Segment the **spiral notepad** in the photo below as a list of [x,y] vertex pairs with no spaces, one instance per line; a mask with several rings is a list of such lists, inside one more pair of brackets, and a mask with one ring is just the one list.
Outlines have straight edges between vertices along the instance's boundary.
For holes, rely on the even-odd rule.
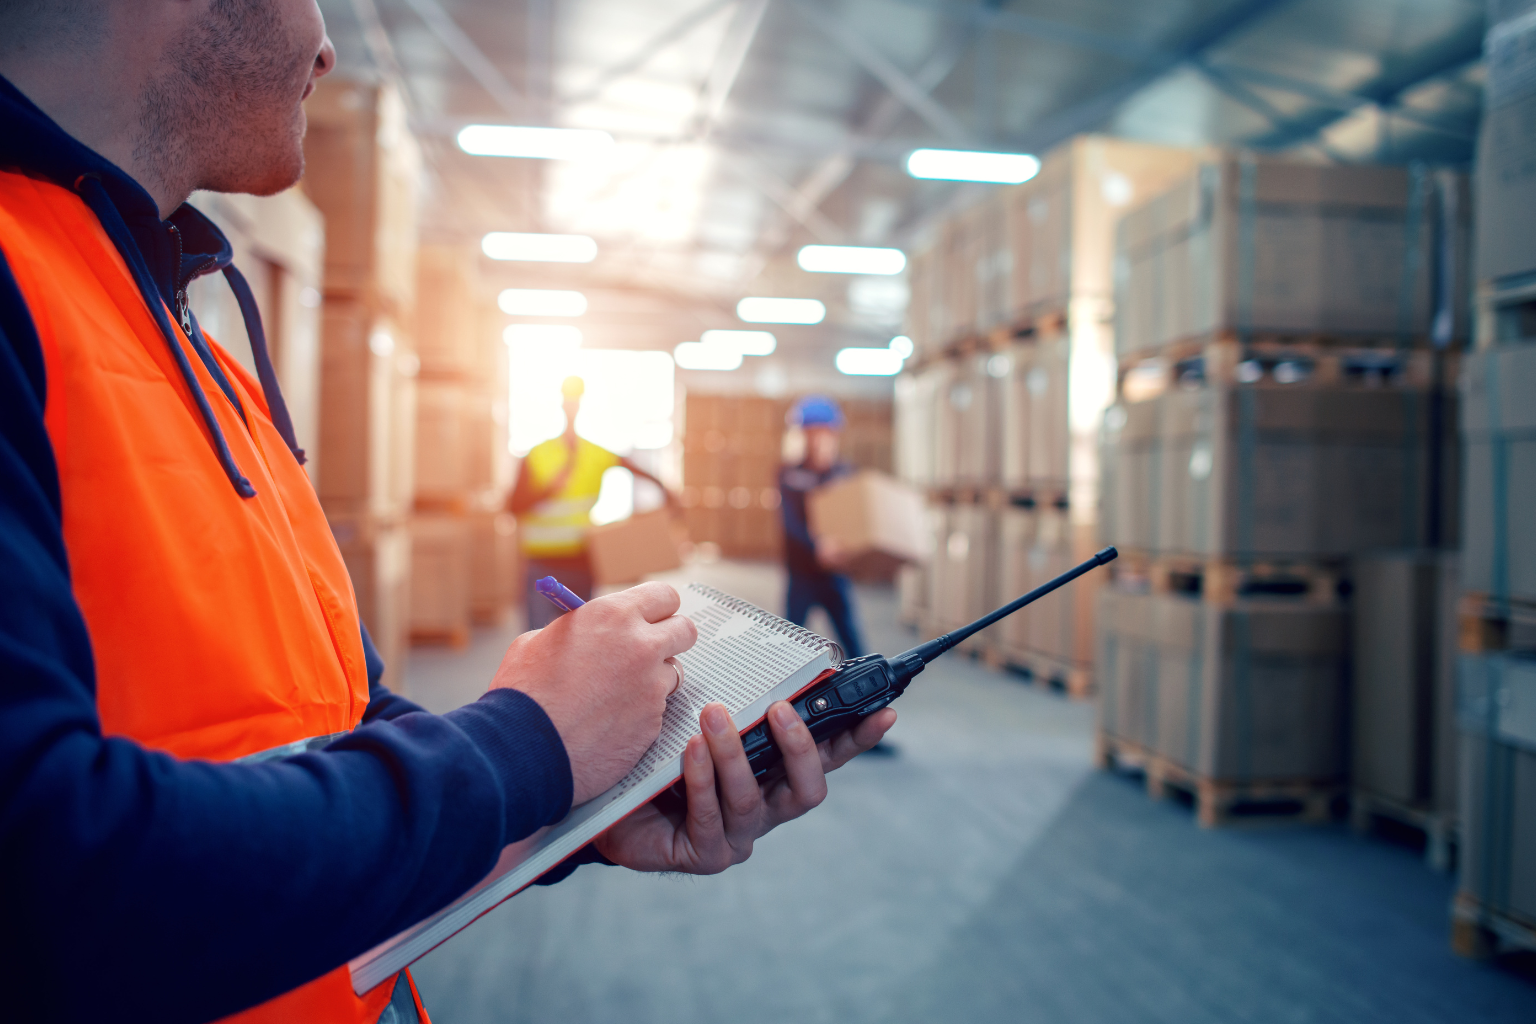
[[699,641],[679,658],[684,670],[684,684],[668,699],[660,734],[630,773],[606,792],[570,812],[561,822],[505,849],[496,868],[485,880],[447,907],[350,962],[353,987],[360,994],[381,983],[565,860],[603,831],[672,785],[681,777],[681,755],[689,739],[698,733],[698,715],[706,703],[723,702],[743,733],[758,724],[774,701],[793,698],[843,660],[838,645],[749,603],[697,582],[682,589],[680,611],[698,626]]

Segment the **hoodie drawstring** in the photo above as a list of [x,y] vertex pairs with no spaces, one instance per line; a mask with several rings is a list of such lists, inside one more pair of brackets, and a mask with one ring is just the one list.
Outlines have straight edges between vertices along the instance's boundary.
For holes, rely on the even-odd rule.
[[247,281],[232,263],[221,268],[238,302],[250,343],[259,381],[262,387],[272,423],[300,465],[304,465],[307,460],[306,452],[298,445],[290,414],[282,395],[268,347],[258,305]]
[[85,175],[76,181],[76,190],[98,219],[123,258],[160,329],[209,431],[220,464],[235,490],[242,498],[256,496],[255,488],[239,469],[212,408],[178,339],[163,301],[120,213],[95,175]]

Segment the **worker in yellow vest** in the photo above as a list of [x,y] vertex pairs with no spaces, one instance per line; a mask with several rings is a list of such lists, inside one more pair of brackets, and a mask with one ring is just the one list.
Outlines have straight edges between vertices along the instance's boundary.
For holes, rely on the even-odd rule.
[[669,506],[675,507],[675,498],[658,479],[632,462],[576,435],[575,423],[585,388],[582,378],[571,375],[561,384],[566,424],[563,434],[534,446],[524,460],[507,509],[518,518],[520,538],[526,567],[528,629],[538,629],[550,624],[561,612],[533,591],[533,582],[551,574],[584,600],[591,600],[594,580],[585,537],[591,525],[590,514],[598,499],[604,473],[610,468],[621,467],[661,488]]

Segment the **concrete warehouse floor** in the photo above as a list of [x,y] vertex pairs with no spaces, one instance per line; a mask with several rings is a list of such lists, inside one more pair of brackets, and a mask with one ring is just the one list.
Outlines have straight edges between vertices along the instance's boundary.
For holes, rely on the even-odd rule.
[[[1152,1022],[1528,1022],[1536,1019],[1536,988],[1525,964],[1477,965],[1452,956],[1447,939],[1452,879],[1430,872],[1414,852],[1332,827],[1200,830],[1185,807],[1148,801],[1135,781],[1096,772],[1091,767],[1093,712],[952,655],[928,669],[899,703],[895,757],[863,756],[837,773],[823,807],[763,839],[749,862],[712,878],[660,877],[589,865],[558,886],[530,890],[503,905],[415,965],[415,975],[436,1024],[504,1022],[742,1024],[1041,1020],[1061,1024]],[[407,672],[411,696],[438,711],[478,696],[516,627],[479,633],[468,652],[415,649]],[[684,572],[774,609],[779,608],[779,575],[769,567],[716,563]],[[911,646],[888,591],[865,589],[861,609],[868,640],[886,654]]]

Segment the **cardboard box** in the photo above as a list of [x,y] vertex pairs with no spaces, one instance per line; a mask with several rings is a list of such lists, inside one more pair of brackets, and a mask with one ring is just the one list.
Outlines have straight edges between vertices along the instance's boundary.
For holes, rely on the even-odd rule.
[[416,387],[415,478],[415,498],[418,503],[456,503],[466,510],[470,488],[469,465],[471,423],[469,398],[465,386],[455,381],[419,380]]
[[416,362],[398,322],[371,303],[330,298],[323,307],[320,424],[320,443],[327,456],[321,461],[317,490],[329,513],[364,514],[382,518],[401,518],[411,509],[414,499]]
[[508,609],[521,603],[524,581],[515,519],[510,514],[499,511],[474,511],[468,515],[469,529],[470,608],[472,621],[478,625],[495,625],[500,623]]
[[813,537],[835,541],[850,557],[849,572],[855,576],[891,579],[900,564],[926,562],[930,551],[924,525],[924,501],[920,492],[886,475],[868,469],[815,490],[807,496],[808,524]]
[[442,377],[473,382],[482,361],[480,348],[503,347],[495,334],[485,337],[480,306],[487,303],[485,296],[479,294],[479,252],[471,246],[436,243],[419,246],[417,254],[416,273],[416,348],[424,377]]
[[645,575],[677,569],[682,565],[678,550],[678,540],[673,531],[670,514],[666,509],[658,509],[650,512],[640,513],[621,521],[592,527],[586,537],[596,585],[613,585],[639,582]]
[[[1067,510],[1049,507],[1024,508],[1008,507],[999,513],[996,585],[987,603],[988,610],[1015,599],[1060,574],[1092,555],[1094,543],[1092,527],[1073,523]],[[1071,667],[1088,667],[1093,660],[1095,595],[1106,574],[1094,572],[1028,606],[998,624],[999,640],[1005,651],[1039,654]]]
[[1106,733],[1133,741],[1204,779],[1232,782],[1336,780],[1347,775],[1348,614],[1341,608],[1286,604],[1278,601],[1244,601],[1223,607],[1180,596],[1126,593],[1105,588],[1098,607],[1098,675],[1101,694],[1101,727]]
[[[1426,544],[1435,525],[1444,544],[1456,538],[1452,499],[1456,452],[1445,437],[1441,442],[1442,489],[1431,495],[1431,393],[1404,388],[1243,387],[1178,388],[1148,400],[1117,406],[1105,415],[1104,540],[1131,549],[1225,557],[1330,558],[1372,549],[1412,547]],[[1429,513],[1432,499],[1440,504],[1437,527]]]
[[1476,275],[1479,280],[1495,280],[1536,271],[1536,90],[1533,86],[1532,64],[1536,59],[1536,21],[1527,17],[1491,24],[1486,39],[1486,97],[1477,150]]
[[1116,343],[1119,356],[1153,351],[1175,341],[1220,332],[1254,331],[1271,333],[1426,337],[1430,329],[1433,219],[1425,214],[1429,189],[1402,167],[1326,166],[1229,155],[1198,167],[1167,191],[1123,216],[1116,235]]
[[936,442],[938,397],[941,386],[949,377],[944,364],[939,364],[915,373],[902,373],[894,383],[895,409],[894,438],[896,475],[905,482],[920,487],[934,486],[937,476]]
[[1204,151],[1153,145],[1085,134],[1060,145],[1046,156],[1035,179],[1003,191],[1008,252],[1008,288],[1007,303],[1013,316],[1066,311],[1073,299],[1083,297],[1107,298],[1112,295],[1115,227],[1123,212],[1166,190],[1196,166]]
[[1460,786],[1459,801],[1461,812],[1460,891],[1484,906],[1536,928],[1536,660],[1528,655],[1501,653],[1488,655],[1462,655],[1459,661]]
[[1468,355],[1459,381],[1461,434],[1465,448],[1466,471],[1461,518],[1464,525],[1463,584],[1468,591],[1536,602],[1536,533],[1529,528],[1530,510],[1536,507],[1536,405],[1529,397],[1536,392],[1536,346],[1508,344]]
[[1000,477],[1003,399],[1008,360],[984,352],[958,357],[954,381],[947,390],[945,414],[953,425],[955,439],[953,485],[972,487],[995,485]]
[[1353,560],[1353,741],[1351,782],[1355,788],[1431,814],[1455,817],[1457,784],[1456,695],[1457,604],[1460,596],[1458,556],[1452,552],[1412,551],[1373,553]]
[[320,84],[305,104],[309,126],[304,141],[306,172],[301,186],[326,218],[325,291],[372,299],[398,315],[408,315],[414,301],[416,279],[417,213],[421,174],[421,150],[409,130],[403,102],[394,87],[334,79]]
[[411,518],[411,600],[410,631],[412,643],[447,643],[454,646],[467,645],[471,626],[471,524],[468,516],[456,514],[419,514]]
[[405,664],[410,622],[412,553],[410,529],[405,524],[380,520],[364,515],[331,515],[329,523],[348,570],[361,618],[385,664],[384,684],[395,692],[405,693]]

